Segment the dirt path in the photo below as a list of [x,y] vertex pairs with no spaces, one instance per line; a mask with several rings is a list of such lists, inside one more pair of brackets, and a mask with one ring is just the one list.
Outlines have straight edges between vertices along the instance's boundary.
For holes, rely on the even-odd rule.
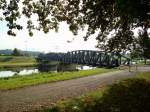
[[[98,86],[110,84],[117,80],[135,76],[133,75],[135,74],[127,71],[115,71],[117,72],[105,73],[102,75],[89,76],[87,77],[69,80],[46,84],[42,84],[42,85],[28,87],[15,90],[4,91],[0,91],[0,112],[19,112],[37,110],[47,106],[52,102],[58,101],[58,100],[75,96],[78,96],[90,91],[95,90]],[[141,67],[137,70],[142,71],[150,71],[150,67]]]

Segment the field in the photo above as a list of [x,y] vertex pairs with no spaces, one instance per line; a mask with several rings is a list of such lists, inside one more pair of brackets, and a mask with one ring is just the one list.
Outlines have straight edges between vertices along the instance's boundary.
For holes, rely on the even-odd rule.
[[37,63],[36,62],[35,58],[31,57],[21,56],[0,56],[0,68],[4,68],[15,67],[22,67],[33,66]]
[[63,72],[57,73],[53,72],[47,73],[39,73],[26,76],[18,76],[3,78],[0,79],[0,90],[5,90],[18,88],[28,86],[40,84],[44,83],[57,82],[55,81],[67,80],[76,78],[83,77],[91,75],[100,74],[108,72],[111,72],[116,70],[118,69],[108,69],[102,68],[99,68],[91,70],[87,70],[72,72]]

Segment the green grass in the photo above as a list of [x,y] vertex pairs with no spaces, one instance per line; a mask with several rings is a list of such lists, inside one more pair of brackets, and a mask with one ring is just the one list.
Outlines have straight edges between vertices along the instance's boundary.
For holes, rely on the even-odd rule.
[[138,73],[136,77],[136,78],[140,78],[145,79],[150,81],[150,72],[140,72],[142,73]]
[[58,102],[54,103],[52,103],[49,107],[45,108],[44,109],[39,111],[40,112],[93,112],[95,111],[90,109],[92,108],[90,107],[95,106],[96,103],[100,101],[103,95],[103,93],[106,89],[106,87],[102,88],[98,88],[97,90],[90,92],[84,94],[80,96],[72,98],[59,100]]
[[96,103],[100,101],[103,94],[103,91],[102,91],[98,89],[99,90],[97,90],[93,92],[88,93],[81,96],[75,98],[69,99],[63,101],[63,100],[58,102],[48,109],[45,109],[44,112],[88,112],[86,111],[91,112],[95,112],[90,108],[94,106],[95,106]]
[[98,68],[96,69],[90,70],[86,70],[73,72],[69,72],[53,73],[55,72],[47,73],[42,73],[34,74],[26,76],[17,76],[4,78],[0,78],[0,90],[5,90],[18,88],[28,86],[40,84],[45,83],[54,82],[63,80],[67,80],[76,78],[83,77],[91,75],[100,74],[108,72],[114,71],[117,69],[112,69]]
[[36,62],[35,58],[31,57],[21,56],[0,56],[0,68],[13,67],[19,67],[32,66],[36,64]]

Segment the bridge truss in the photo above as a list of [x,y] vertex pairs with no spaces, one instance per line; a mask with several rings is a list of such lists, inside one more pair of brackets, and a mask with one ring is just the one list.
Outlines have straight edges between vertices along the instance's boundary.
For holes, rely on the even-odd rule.
[[42,54],[38,56],[37,61],[41,63],[44,62],[56,61],[61,62],[65,64],[76,64],[92,66],[105,67],[116,67],[123,63],[127,63],[126,64],[130,62],[130,59],[124,56],[117,53],[111,52],[113,53],[105,52],[98,51],[86,50],[76,50],[78,51],[74,51],[65,53],[54,53]]

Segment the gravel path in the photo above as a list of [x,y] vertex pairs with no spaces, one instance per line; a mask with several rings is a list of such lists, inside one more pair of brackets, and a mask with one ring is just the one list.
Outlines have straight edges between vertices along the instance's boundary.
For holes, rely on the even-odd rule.
[[[115,71],[117,72],[105,73],[103,75],[99,75],[91,76],[75,79],[64,81],[57,82],[28,87],[14,90],[4,91],[0,91],[0,112],[21,112],[37,110],[47,106],[51,104],[49,103],[55,102],[61,99],[68,98],[81,95],[85,93],[96,89],[97,87],[107,85],[112,83],[115,81],[126,78],[133,77],[134,75],[134,73],[133,72],[123,71]],[[150,71],[150,67],[141,67],[137,69],[140,71]]]

